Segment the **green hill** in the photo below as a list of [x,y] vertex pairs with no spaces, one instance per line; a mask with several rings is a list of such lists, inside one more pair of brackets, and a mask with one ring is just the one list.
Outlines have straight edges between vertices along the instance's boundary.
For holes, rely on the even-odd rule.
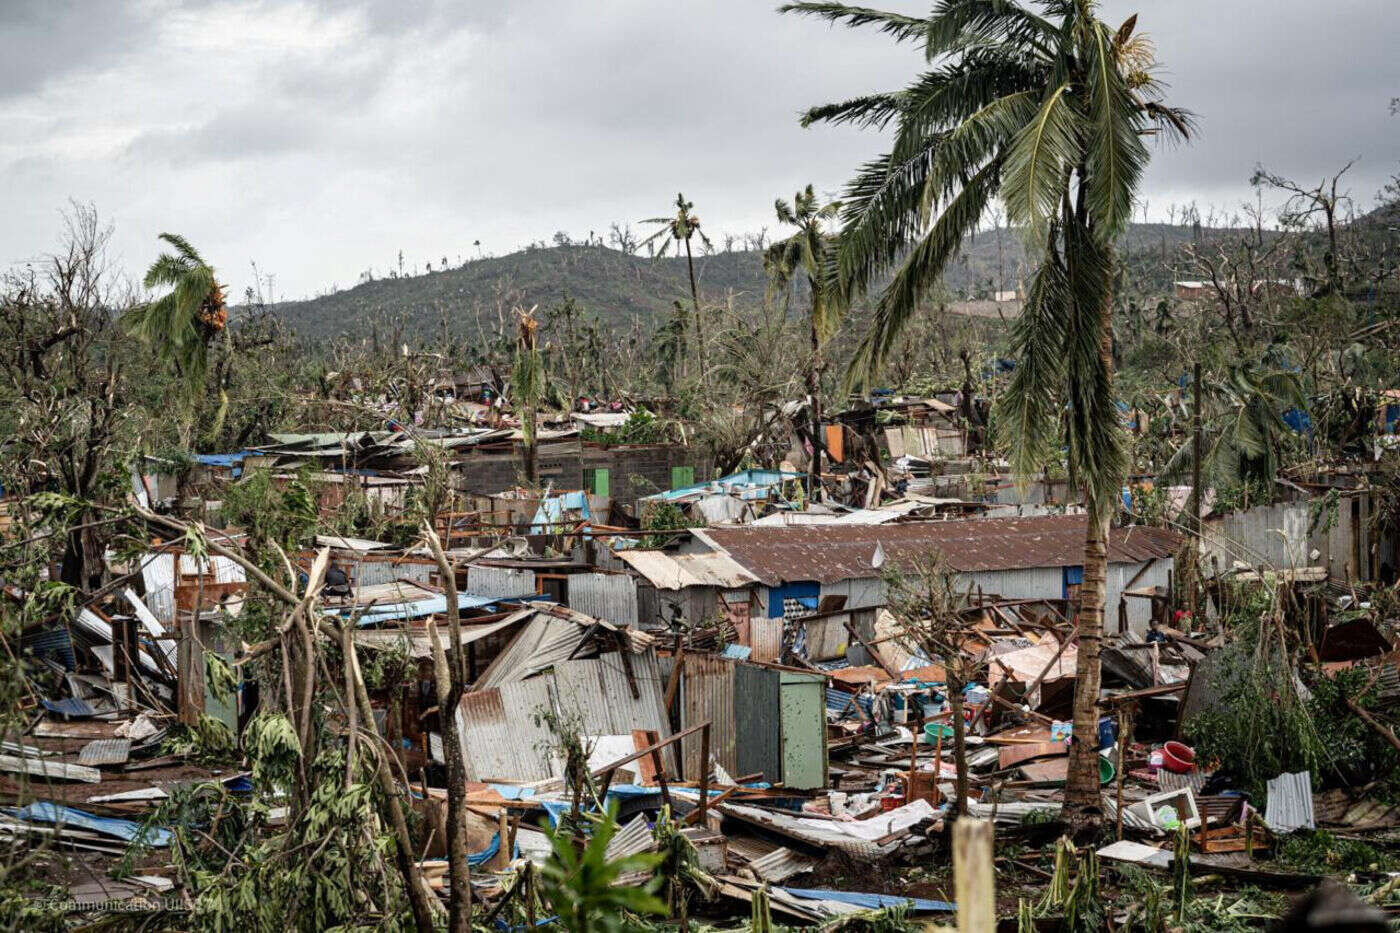
[[[378,279],[313,299],[280,303],[274,310],[300,338],[313,341],[342,336],[365,337],[375,325],[381,335],[424,336],[438,332],[445,312],[454,331],[475,333],[482,322],[491,330],[499,314],[509,315],[514,306],[550,305],[572,296],[585,315],[595,316],[608,327],[624,328],[636,321],[649,331],[676,300],[687,300],[689,291],[685,260],[672,257],[655,260],[596,245],[533,247],[509,255],[472,260],[456,268],[411,276]],[[1014,230],[986,231],[971,238],[948,272],[946,283],[954,297],[984,297],[992,288],[1012,289],[1029,276],[1021,239]],[[1223,232],[1160,224],[1132,226],[1119,248],[1136,286],[1146,292],[1169,287],[1181,248],[1196,237],[1209,238]],[[704,298],[718,301],[731,293],[738,304],[759,302],[765,285],[761,253],[755,251],[729,251],[695,257],[698,284]]]

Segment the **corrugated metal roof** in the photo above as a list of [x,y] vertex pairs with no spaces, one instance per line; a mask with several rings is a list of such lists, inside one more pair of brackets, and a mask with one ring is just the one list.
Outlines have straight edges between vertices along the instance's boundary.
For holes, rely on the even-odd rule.
[[[833,582],[877,576],[880,569],[872,564],[877,548],[884,554],[883,567],[939,553],[951,571],[970,572],[1082,565],[1086,518],[1068,515],[1019,518],[916,522],[887,525],[814,525],[798,527],[719,527],[693,531],[696,537],[725,553],[762,582],[770,586],[792,581]],[[1168,556],[1176,550],[1181,537],[1166,529],[1137,526],[1111,529],[1108,560],[1114,563],[1133,563]]]
[[657,550],[625,550],[617,552],[617,557],[659,589],[676,590],[693,586],[709,586],[730,589],[743,587],[758,581],[755,577],[727,555],[721,552],[694,554],[671,554]]
[[1314,829],[1315,823],[1310,771],[1282,774],[1267,782],[1267,798],[1265,822],[1274,832],[1289,833],[1301,828]]
[[[411,657],[417,659],[432,658],[432,642],[425,625],[420,626],[379,629],[358,629],[353,636],[356,644],[370,648],[389,649],[406,642]],[[515,613],[505,618],[488,624],[461,624],[460,643],[466,645],[486,637],[505,628],[523,621],[522,613]],[[439,626],[439,635],[446,651],[451,649],[450,632],[446,623]]]
[[656,842],[650,825],[645,817],[639,814],[630,822],[619,828],[609,842],[605,852],[606,859],[611,862],[629,856],[651,851],[656,848]]
[[617,651],[605,654],[595,659],[565,661],[555,665],[554,672],[558,703],[564,708],[572,707],[582,715],[582,731],[591,735],[629,735],[635,729],[655,731],[663,738],[670,735],[663,703],[664,684],[659,672],[654,652],[629,656],[639,696],[634,698],[625,665]]
[[[492,662],[475,685],[480,689],[530,677],[568,659],[577,649],[590,628],[596,624],[610,631],[619,631],[618,626],[556,604],[537,602],[509,617],[512,621],[529,618],[526,626]],[[655,639],[643,632],[623,629],[624,633],[633,651],[638,652],[654,645]]]
[[534,570],[519,569],[472,564],[467,567],[467,588],[470,592],[501,598],[508,598],[530,596],[538,592]]
[[796,852],[786,847],[781,847],[763,856],[749,862],[748,866],[759,879],[772,883],[779,883],[790,877],[811,870],[817,865],[819,860],[814,857]]

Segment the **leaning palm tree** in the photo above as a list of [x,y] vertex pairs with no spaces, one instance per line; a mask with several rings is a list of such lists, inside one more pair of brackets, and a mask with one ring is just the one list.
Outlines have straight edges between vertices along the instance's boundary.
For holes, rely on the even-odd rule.
[[1068,818],[1086,829],[1100,820],[1096,735],[1108,528],[1127,467],[1114,401],[1111,314],[1115,240],[1130,220],[1136,190],[1149,156],[1143,137],[1154,132],[1186,138],[1188,115],[1161,103],[1148,41],[1134,34],[1136,16],[1114,30],[1097,18],[1095,0],[939,0],[928,17],[912,17],[831,3],[796,3],[783,8],[857,26],[874,25],[900,42],[920,42],[931,68],[901,91],[868,95],[810,110],[802,122],[850,123],[894,131],[890,150],[862,167],[844,199],[842,239],[834,275],[847,297],[863,293],[884,275],[892,276],[875,303],[872,322],[854,357],[852,372],[859,382],[873,379],[896,338],[998,196],[1027,241],[1027,258],[1037,265],[1014,336],[1018,364],[998,417],[1017,474],[1031,476],[1053,454],[1062,413],[1072,475],[1082,491],[1088,508],[1074,720],[1075,734],[1085,738],[1072,748],[1065,803]]
[[[1289,410],[1306,411],[1307,401],[1300,376],[1292,370],[1267,368],[1249,362],[1232,364],[1222,378],[1205,380],[1200,402],[1203,412],[1202,476],[1205,487],[1250,486],[1271,490],[1281,467],[1281,455],[1286,439],[1296,433],[1284,417]],[[1191,475],[1192,441],[1188,436],[1158,474],[1165,480]]]
[[173,247],[174,253],[162,253],[147,270],[143,283],[147,289],[169,288],[164,295],[129,312],[124,321],[128,331],[156,349],[160,356],[171,365],[178,375],[194,385],[202,381],[208,365],[209,346],[227,324],[227,311],[222,287],[217,281],[214,271],[186,239],[176,234],[162,233],[158,237]]
[[[713,247],[711,242],[701,228],[700,220],[693,212],[693,202],[687,201],[682,193],[678,193],[675,204],[676,212],[673,216],[645,219],[642,223],[657,225],[657,229],[642,241],[640,245],[647,246],[652,255],[659,258],[665,256],[673,244],[677,244],[677,252],[683,247],[687,263],[690,289],[693,305],[696,346],[697,355],[703,352],[701,332],[701,313],[694,267],[691,239],[698,236],[707,250]],[[685,370],[685,360],[682,364],[683,375]]]
[[840,214],[840,201],[820,205],[811,184],[796,194],[792,205],[781,199],[774,201],[778,223],[798,228],[789,238],[775,242],[765,253],[764,262],[772,283],[779,291],[789,295],[793,280],[800,275],[805,278],[809,295],[808,319],[811,356],[807,367],[806,378],[813,450],[810,468],[810,493],[815,498],[820,490],[822,448],[824,441],[821,424],[820,395],[821,352],[823,344],[835,333],[841,313],[840,293],[828,273],[836,251],[837,237],[826,228]]

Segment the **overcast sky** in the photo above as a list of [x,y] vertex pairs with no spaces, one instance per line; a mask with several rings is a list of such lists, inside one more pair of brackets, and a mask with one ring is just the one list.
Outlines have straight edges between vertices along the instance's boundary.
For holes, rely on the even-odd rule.
[[[170,229],[191,239],[238,294],[251,279],[250,263],[275,276],[278,294],[294,298],[352,284],[367,267],[382,275],[402,248],[407,266],[474,255],[473,242],[498,255],[563,229],[576,237],[665,212],[679,188],[711,232],[773,228],[771,200],[809,182],[832,194],[882,143],[873,133],[797,126],[796,115],[807,105],[902,85],[922,66],[916,50],[892,46],[882,35],[776,14],[770,0],[283,0],[172,3],[166,0],[0,0],[0,264],[24,260],[54,246],[67,200],[91,201],[116,227],[118,259],[136,273],[157,253],[156,233]],[[1348,187],[1365,204],[1400,163],[1400,118],[1388,115],[1389,100],[1400,95],[1400,2],[1391,0],[1107,0],[1104,17],[1116,23],[1134,10],[1157,46],[1175,102],[1199,113],[1202,133],[1195,146],[1157,154],[1143,193],[1155,218],[1172,202],[1237,206],[1255,164],[1314,181],[1357,157]],[[909,13],[927,10],[926,1],[886,4]]]

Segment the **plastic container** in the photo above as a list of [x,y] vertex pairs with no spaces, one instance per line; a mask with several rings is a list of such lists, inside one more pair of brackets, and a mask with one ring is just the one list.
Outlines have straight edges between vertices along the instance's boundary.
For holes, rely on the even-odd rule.
[[951,739],[954,735],[954,728],[950,723],[936,722],[926,722],[923,729],[926,741],[931,744],[935,744],[940,736],[945,739]]
[[1105,785],[1113,782],[1116,776],[1116,769],[1113,763],[1108,757],[1101,755],[1099,758],[1099,772],[1101,785]]
[[1194,749],[1182,743],[1174,741],[1167,741],[1161,750],[1162,754],[1161,767],[1170,772],[1182,774],[1189,773],[1195,770],[1195,754]]
[[1100,751],[1111,748],[1116,744],[1118,736],[1118,724],[1112,717],[1102,717],[1098,724],[1098,746]]

